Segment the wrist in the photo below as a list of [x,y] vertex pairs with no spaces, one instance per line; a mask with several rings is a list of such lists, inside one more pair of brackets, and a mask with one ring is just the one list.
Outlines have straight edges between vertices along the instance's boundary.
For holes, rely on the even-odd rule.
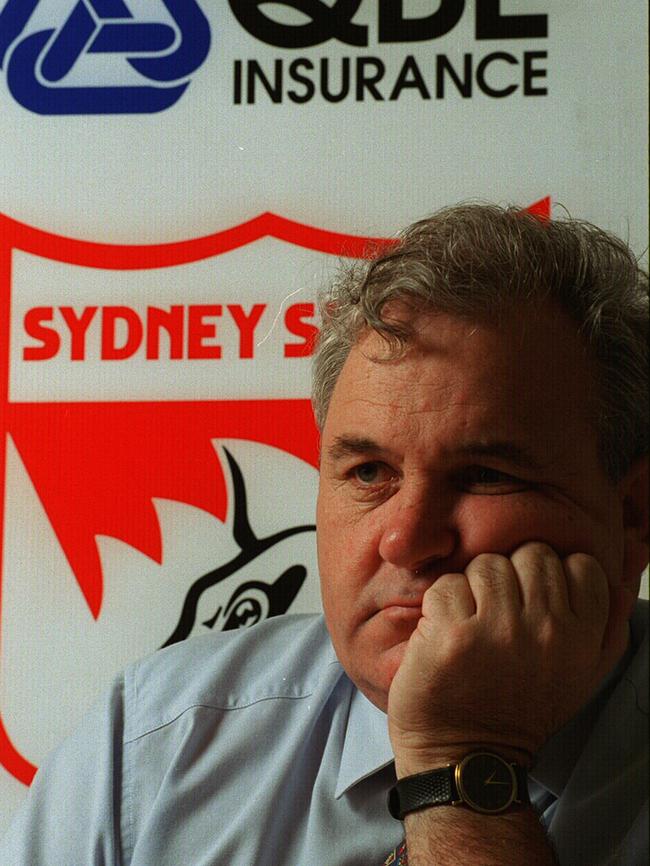
[[505,760],[509,762],[515,763],[528,770],[533,766],[533,755],[526,750],[506,744],[482,741],[469,741],[422,747],[402,747],[398,746],[394,748],[396,774],[398,779],[442,767],[459,763],[470,753],[485,751],[497,754]]

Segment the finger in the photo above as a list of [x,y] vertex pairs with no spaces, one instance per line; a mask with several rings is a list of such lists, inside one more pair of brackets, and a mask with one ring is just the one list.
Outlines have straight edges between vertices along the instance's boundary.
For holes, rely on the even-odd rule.
[[549,545],[541,542],[529,542],[514,551],[510,558],[516,572],[525,610],[537,617],[549,613],[559,616],[565,615],[569,610],[569,596],[566,577],[560,557]]
[[609,616],[610,602],[610,591],[607,576],[598,562],[594,557],[583,553],[574,553],[564,559],[563,565],[567,580],[567,587],[570,607],[576,617],[586,626],[595,632],[599,632],[603,637]]
[[443,617],[446,621],[466,619],[475,615],[476,611],[476,603],[465,574],[459,573],[449,573],[439,577],[426,592],[423,599],[422,613],[425,618],[432,619]]
[[501,621],[519,613],[521,609],[521,599],[514,569],[509,559],[501,554],[481,554],[471,561],[465,570],[471,590],[476,601],[476,609],[479,619]]

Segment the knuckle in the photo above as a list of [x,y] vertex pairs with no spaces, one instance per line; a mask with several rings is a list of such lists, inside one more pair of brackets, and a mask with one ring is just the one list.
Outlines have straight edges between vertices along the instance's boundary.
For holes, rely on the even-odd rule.
[[434,585],[427,592],[425,596],[426,600],[432,600],[433,596],[442,601],[453,602],[457,591],[453,582],[448,580],[438,579]]
[[584,574],[595,570],[602,571],[597,560],[591,555],[580,552],[575,552],[566,557],[563,563],[565,568],[573,573]]
[[449,598],[453,598],[454,594],[458,591],[458,579],[465,576],[451,573],[447,573],[437,577],[433,584],[425,591],[423,601],[431,601],[435,598],[444,599]]
[[466,572],[469,576],[475,576],[484,579],[490,579],[510,571],[511,567],[510,562],[506,556],[500,554],[486,553],[482,553],[475,557],[467,567]]
[[537,560],[541,559],[546,560],[550,559],[557,560],[558,558],[554,549],[544,541],[528,541],[517,548],[512,555],[513,561],[518,560]]

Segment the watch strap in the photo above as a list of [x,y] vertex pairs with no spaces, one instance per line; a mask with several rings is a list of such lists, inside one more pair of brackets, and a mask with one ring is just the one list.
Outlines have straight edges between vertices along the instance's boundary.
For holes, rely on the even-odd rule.
[[454,780],[454,766],[452,765],[402,778],[389,790],[388,805],[390,814],[401,821],[407,813],[427,806],[444,805],[451,804],[458,797]]

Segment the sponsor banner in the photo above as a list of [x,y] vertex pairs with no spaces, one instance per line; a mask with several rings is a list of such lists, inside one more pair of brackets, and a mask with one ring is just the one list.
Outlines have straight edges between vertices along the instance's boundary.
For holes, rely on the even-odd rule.
[[241,226],[187,242],[149,247],[115,247],[60,238],[2,218],[3,305],[1,382],[3,391],[1,536],[2,540],[0,762],[14,778],[28,785],[41,758],[69,729],[91,699],[130,659],[202,632],[244,627],[287,611],[315,611],[320,607],[314,546],[317,440],[309,399],[309,363],[317,330],[315,304],[317,285],[343,257],[362,256],[388,242],[331,233],[265,214]]

